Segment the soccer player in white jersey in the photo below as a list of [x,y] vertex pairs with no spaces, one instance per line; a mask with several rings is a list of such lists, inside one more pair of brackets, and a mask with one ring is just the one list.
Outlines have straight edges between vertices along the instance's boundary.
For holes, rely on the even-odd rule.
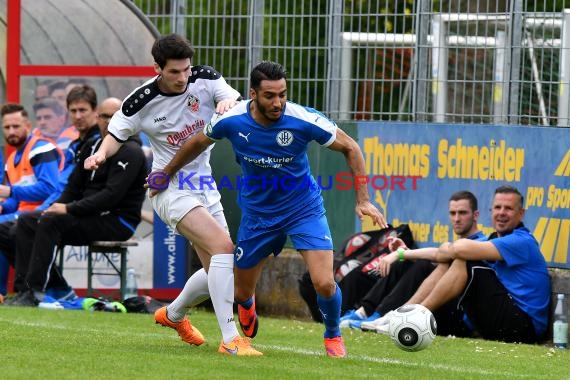
[[[193,49],[185,38],[172,34],[160,37],[153,45],[152,50],[157,75],[132,92],[123,102],[121,109],[111,119],[106,137],[98,151],[86,160],[85,169],[96,169],[108,157],[113,155],[128,137],[142,131],[148,136],[153,152],[153,172],[164,167],[184,143],[198,135],[215,113],[222,114],[241,100],[240,94],[226,83],[220,73],[207,66],[191,66]],[[231,355],[255,356],[263,354],[251,347],[250,341],[239,336],[233,314],[234,285],[233,264],[233,244],[230,238],[218,190],[178,188],[177,180],[163,181],[155,176],[154,183],[161,183],[166,191],[151,199],[152,206],[162,220],[191,241],[205,269],[200,270],[190,277],[180,295],[169,306],[159,309],[155,314],[156,322],[175,329],[183,341],[200,346],[204,341],[202,334],[191,324],[186,315],[188,308],[202,301],[210,295],[222,334],[222,340],[219,351]],[[202,152],[197,159],[182,168],[185,173],[195,172],[197,178],[211,175],[210,148]]]
[[[238,202],[243,212],[237,238],[235,257],[238,312],[241,326],[245,336],[254,337],[257,332],[258,322],[255,310],[254,292],[265,260],[270,254],[279,255],[288,236],[305,261],[317,293],[317,299],[325,325],[324,342],[327,355],[333,357],[346,357],[346,350],[339,326],[341,299],[341,293],[333,277],[333,247],[320,189],[311,174],[307,154],[307,146],[313,139],[323,146],[343,154],[353,176],[365,176],[365,167],[362,153],[357,143],[321,113],[309,108],[287,101],[286,73],[282,65],[272,62],[262,62],[251,71],[250,101],[240,103],[224,114],[213,118],[211,123],[192,139],[186,142],[163,171],[169,177],[198,157],[217,139],[229,138],[242,171],[242,182],[239,191]],[[382,228],[387,226],[385,218],[370,201],[366,186],[356,187],[356,213],[362,219],[366,214]],[[161,189],[153,188],[150,195],[160,194]]]

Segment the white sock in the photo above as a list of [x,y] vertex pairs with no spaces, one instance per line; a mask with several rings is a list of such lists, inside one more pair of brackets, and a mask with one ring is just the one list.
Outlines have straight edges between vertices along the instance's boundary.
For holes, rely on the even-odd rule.
[[235,337],[239,335],[234,319],[233,309],[234,295],[234,278],[233,269],[234,259],[233,254],[218,254],[211,257],[208,277],[208,287],[210,290],[210,294],[215,313],[220,327],[224,343],[230,343]]
[[209,298],[208,283],[207,272],[202,268],[194,273],[187,281],[182,291],[177,297],[167,308],[167,315],[170,320],[174,322],[180,322],[185,316],[189,308],[192,307]]

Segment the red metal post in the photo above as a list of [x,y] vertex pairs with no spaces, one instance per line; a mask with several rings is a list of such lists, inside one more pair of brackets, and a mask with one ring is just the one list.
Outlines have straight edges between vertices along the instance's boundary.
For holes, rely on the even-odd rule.
[[8,102],[20,102],[20,50],[21,28],[21,0],[7,0],[7,43],[6,66],[6,96]]

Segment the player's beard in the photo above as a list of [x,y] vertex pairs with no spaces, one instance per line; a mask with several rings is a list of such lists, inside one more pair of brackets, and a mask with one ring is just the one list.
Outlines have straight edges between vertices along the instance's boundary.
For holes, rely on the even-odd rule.
[[[279,120],[282,114],[282,108],[279,108],[271,107],[271,111],[270,111],[268,107],[264,107],[258,100],[255,100],[256,105],[258,110],[260,114],[268,120],[274,122]],[[279,111],[277,112],[272,112],[273,111]]]
[[455,231],[454,231],[458,236],[467,237],[468,237],[467,235],[473,226],[473,224],[476,222],[473,222],[468,225],[466,225],[463,229]]
[[10,136],[6,138],[6,142],[11,146],[17,148],[23,146],[27,138],[27,136]]

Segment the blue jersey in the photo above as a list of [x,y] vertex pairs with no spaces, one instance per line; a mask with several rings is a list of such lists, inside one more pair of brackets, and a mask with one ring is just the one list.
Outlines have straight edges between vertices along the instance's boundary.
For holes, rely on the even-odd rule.
[[[35,182],[28,185],[17,185],[11,184],[11,195],[2,204],[2,214],[10,214],[16,212],[21,201],[43,201],[53,193],[57,191],[57,186],[59,175],[59,167],[61,156],[53,143],[46,140],[42,139],[36,141],[30,152],[29,158],[36,180]],[[25,146],[15,152],[14,162],[17,166],[22,158]],[[30,140],[29,138],[26,143],[27,145]]]
[[480,231],[478,231],[472,235],[468,236],[467,239],[478,241],[486,241],[488,240],[486,236]]
[[[241,183],[236,184],[238,189],[238,203],[244,213],[254,215],[286,216],[317,208],[324,209],[320,188],[311,174],[307,153],[308,144],[313,140],[326,147],[333,143],[336,137],[336,124],[317,111],[288,101],[279,120],[267,127],[258,124],[250,114],[250,101],[240,103],[223,115],[213,118],[211,123],[204,128],[204,134],[214,140],[225,138],[230,139],[236,159],[242,170]],[[218,183],[219,188],[224,186],[223,180]]]
[[528,229],[523,226],[519,226],[510,234],[490,240],[500,253],[502,260],[491,263],[491,267],[496,271],[499,280],[503,284],[518,306],[529,315],[533,322],[537,335],[542,335],[547,329],[548,314],[551,291],[550,286],[550,280],[545,260],[539,249],[539,245]]

